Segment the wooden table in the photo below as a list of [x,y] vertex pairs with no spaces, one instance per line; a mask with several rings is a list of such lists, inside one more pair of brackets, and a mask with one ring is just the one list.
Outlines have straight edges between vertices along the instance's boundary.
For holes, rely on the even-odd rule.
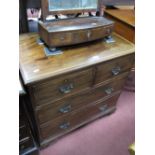
[[115,26],[114,31],[130,41],[134,43],[135,43],[135,11],[133,10],[128,10],[112,9],[108,9],[106,10],[105,11],[105,16],[110,19],[114,21],[115,21]]

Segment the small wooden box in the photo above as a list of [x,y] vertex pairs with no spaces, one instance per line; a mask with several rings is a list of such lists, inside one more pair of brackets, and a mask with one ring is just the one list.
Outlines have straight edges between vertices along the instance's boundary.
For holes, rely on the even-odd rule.
[[[86,12],[97,11],[98,4],[98,0],[89,0],[91,1],[85,0],[79,1],[77,0],[73,3],[69,4],[69,0],[64,1],[46,0],[42,0],[42,5],[43,19],[44,20],[39,22],[39,34],[41,39],[50,47],[55,47],[64,46],[82,43],[91,41],[103,38],[110,35],[113,29],[114,22],[111,21],[103,17],[92,16],[62,19],[56,19],[51,21],[47,21],[46,19],[49,15],[70,14],[74,14]],[[78,6],[80,7],[75,9],[75,7],[79,7]],[[85,7],[84,5],[85,2]]]
[[48,46],[53,47],[64,46],[68,45],[77,44],[103,38],[110,35],[113,29],[113,22],[102,17],[84,17],[82,18],[78,18],[61,20],[50,22],[42,23],[44,22],[39,22],[39,34],[40,36]]

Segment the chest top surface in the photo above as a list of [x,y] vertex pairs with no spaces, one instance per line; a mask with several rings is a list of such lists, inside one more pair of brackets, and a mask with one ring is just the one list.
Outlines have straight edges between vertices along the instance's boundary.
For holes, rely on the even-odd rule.
[[28,85],[32,84],[39,81],[65,73],[66,73],[77,70],[87,67],[116,58],[122,56],[129,54],[134,53],[134,45],[130,42],[124,39],[118,35],[117,34],[113,34],[113,38],[115,39],[115,43],[109,43],[109,44],[102,40],[75,46],[62,48],[63,54],[58,55],[49,57],[46,56],[44,52],[44,45],[38,45],[37,40],[39,38],[38,34],[34,33],[27,33],[29,34],[24,34],[20,35],[19,47],[20,65],[20,70],[25,84]]

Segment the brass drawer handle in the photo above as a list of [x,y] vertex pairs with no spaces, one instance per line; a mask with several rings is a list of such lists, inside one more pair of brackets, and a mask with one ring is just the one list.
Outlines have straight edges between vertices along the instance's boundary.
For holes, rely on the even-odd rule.
[[121,71],[121,68],[120,67],[116,67],[111,70],[111,71],[114,76],[118,75]]
[[104,90],[107,95],[113,94],[111,93],[115,90],[111,87],[109,87]]
[[74,87],[72,83],[69,83],[71,84],[67,84],[62,86],[61,85],[59,89],[61,93],[66,94],[71,92],[71,91]]
[[115,111],[116,109],[116,107],[114,106],[110,107],[109,108],[107,104],[104,105],[100,107],[99,108],[99,109],[102,113],[102,115],[106,115],[111,113]]
[[108,109],[108,105],[106,104],[98,108],[103,112],[106,111]]
[[66,123],[64,123],[59,126],[60,129],[66,129],[70,127],[70,123],[68,122]]
[[63,113],[67,113],[71,111],[71,105],[67,105],[69,106],[65,106],[59,109],[59,112]]

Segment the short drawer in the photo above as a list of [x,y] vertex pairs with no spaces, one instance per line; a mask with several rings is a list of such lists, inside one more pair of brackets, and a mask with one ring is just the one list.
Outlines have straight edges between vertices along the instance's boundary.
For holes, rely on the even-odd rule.
[[103,116],[112,112],[113,110],[114,112],[116,102],[119,96],[119,94],[118,92],[115,96],[111,97],[110,98],[99,102],[99,103],[91,105],[85,108],[84,109],[74,113],[73,111],[70,115],[57,119],[45,124],[40,127],[40,130],[42,137],[43,140],[50,138],[54,138],[53,139],[70,131],[71,130],[76,128],[100,116]]
[[130,70],[132,67],[134,60],[134,55],[132,54],[130,55],[125,56],[115,59],[114,59],[104,63],[97,66],[97,72],[95,84],[98,84],[103,82],[109,79],[117,76],[122,74],[122,73],[130,71]]
[[107,83],[104,85],[99,87],[83,93],[79,95],[58,101],[48,105],[44,106],[37,110],[36,111],[38,119],[40,124],[42,124],[58,117],[64,116],[65,115],[82,107],[97,101],[101,99],[118,91],[120,91],[125,81],[125,80],[124,76],[123,78],[121,77],[120,79]]
[[33,87],[34,95],[35,100],[37,105],[41,105],[45,103],[48,103],[55,102],[53,101],[64,97],[67,96],[69,96],[78,92],[84,89],[85,89],[89,88],[92,84],[93,78],[93,72],[91,68],[86,70],[85,70],[74,73],[73,73],[59,77],[55,79],[49,80],[48,82],[37,85]]

